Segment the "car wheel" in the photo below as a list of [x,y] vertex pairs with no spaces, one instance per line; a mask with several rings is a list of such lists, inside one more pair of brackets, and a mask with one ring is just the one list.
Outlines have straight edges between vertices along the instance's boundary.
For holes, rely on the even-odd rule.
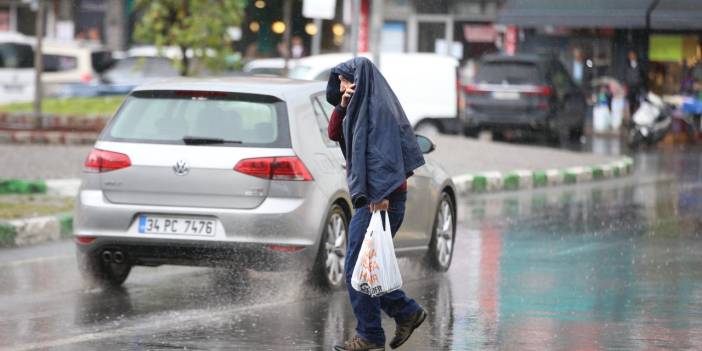
[[128,276],[132,267],[129,263],[122,263],[106,262],[101,259],[97,253],[85,253],[77,250],[77,255],[78,267],[82,277],[87,282],[92,285],[97,285],[104,288],[115,288],[121,286]]
[[322,288],[331,289],[337,289],[344,285],[345,277],[345,260],[347,245],[348,222],[348,217],[346,213],[340,205],[334,204],[331,208],[325,222],[320,242],[320,247],[314,269],[314,273],[315,279]]
[[428,264],[433,269],[437,271],[444,272],[449,269],[452,259],[454,249],[455,235],[455,212],[454,203],[447,192],[442,193],[438,208],[436,213],[432,232],[432,236],[427,257]]
[[429,137],[434,136],[440,133],[440,129],[438,125],[434,122],[425,120],[421,122],[416,126],[415,131],[418,135],[419,134]]
[[465,127],[463,132],[466,137],[474,138],[478,138],[479,134],[480,136],[481,129],[478,127]]

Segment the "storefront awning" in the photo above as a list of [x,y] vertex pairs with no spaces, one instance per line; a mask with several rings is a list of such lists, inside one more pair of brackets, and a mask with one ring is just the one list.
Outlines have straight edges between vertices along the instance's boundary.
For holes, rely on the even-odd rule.
[[702,29],[702,1],[698,0],[661,0],[658,5],[652,13],[651,20],[651,26],[653,29],[668,30],[677,30]]
[[646,22],[646,10],[652,0],[596,0],[574,1],[552,0],[506,0],[498,11],[497,23],[507,25],[516,25],[522,27],[542,27],[547,25],[586,28],[645,28]]

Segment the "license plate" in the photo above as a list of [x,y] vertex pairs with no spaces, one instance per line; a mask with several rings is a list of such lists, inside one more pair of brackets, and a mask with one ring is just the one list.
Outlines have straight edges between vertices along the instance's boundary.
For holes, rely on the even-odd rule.
[[158,216],[142,215],[139,219],[138,232],[144,234],[176,234],[191,235],[214,236],[216,233],[216,220],[199,218],[173,217],[164,217]]
[[519,99],[520,95],[518,92],[493,92],[492,95],[493,98],[503,100],[514,100]]

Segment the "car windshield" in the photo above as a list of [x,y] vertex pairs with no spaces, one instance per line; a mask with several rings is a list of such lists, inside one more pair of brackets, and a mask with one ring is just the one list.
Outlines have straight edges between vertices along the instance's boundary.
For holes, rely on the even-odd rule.
[[479,68],[475,80],[477,83],[498,84],[537,84],[541,82],[537,65],[532,63],[512,62],[484,62]]
[[[185,144],[272,147],[282,147],[289,146],[289,138],[283,103],[274,98],[260,95],[197,91],[140,91],[129,96],[113,120],[104,136],[104,140],[173,144]],[[217,143],[210,142],[212,140],[222,140]],[[203,139],[208,142],[196,142]]]

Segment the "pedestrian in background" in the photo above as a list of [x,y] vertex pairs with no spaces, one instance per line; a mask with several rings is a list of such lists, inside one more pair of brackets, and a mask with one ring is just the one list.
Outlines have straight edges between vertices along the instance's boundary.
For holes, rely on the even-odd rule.
[[591,83],[592,85],[593,73],[592,60],[586,60],[582,50],[577,47],[572,50],[572,62],[567,66],[576,84],[582,88],[585,94],[589,94]]
[[327,88],[327,101],[335,107],[330,118],[328,131],[330,139],[338,141],[347,163],[347,181],[355,212],[349,225],[348,246],[345,261],[345,280],[354,314],[357,320],[356,335],[341,345],[333,346],[338,351],[373,351],[385,349],[385,336],[381,323],[381,310],[397,321],[395,335],[389,344],[394,350],[408,340],[414,330],[422,324],[427,315],[425,310],[401,290],[396,290],[376,298],[352,289],[351,278],[373,211],[388,211],[392,236],[396,234],[403,220],[407,195],[407,178],[411,176],[414,170],[425,163],[412,127],[394,93],[375,65],[366,58],[359,57],[340,64],[332,69]]
[[623,80],[627,89],[627,102],[628,100],[630,114],[633,114],[638,109],[640,96],[646,90],[646,81],[644,72],[637,58],[637,53],[631,49],[628,53],[627,63]]

